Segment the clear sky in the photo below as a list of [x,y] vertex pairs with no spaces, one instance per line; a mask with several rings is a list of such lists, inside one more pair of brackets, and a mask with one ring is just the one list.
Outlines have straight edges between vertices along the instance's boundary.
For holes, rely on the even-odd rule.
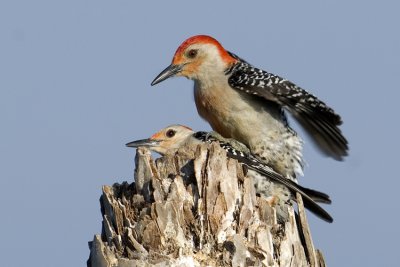
[[323,251],[329,266],[394,266],[398,262],[399,218],[398,191],[400,177],[396,166],[399,162],[399,127],[398,110],[400,66],[400,6],[394,1],[295,1],[289,4],[276,1],[140,1],[42,1],[0,1],[0,4],[0,227],[0,257],[2,266],[85,266],[89,253],[87,244],[101,229],[99,199],[102,185],[133,180],[134,150],[124,147],[125,142],[146,137],[169,124],[180,123],[198,130],[210,130],[209,126],[197,115],[192,94],[193,82],[182,78],[171,79],[151,88],[151,80],[169,64],[178,45],[187,37],[197,34],[208,34],[217,38],[228,49],[255,65],[289,79],[323,99],[341,115],[344,121],[342,129],[350,143],[350,156],[343,162],[337,162],[318,153],[307,138],[304,154],[308,164],[301,184],[330,193],[334,203],[327,207],[336,221],[330,225],[310,215],[312,234],[317,247]]

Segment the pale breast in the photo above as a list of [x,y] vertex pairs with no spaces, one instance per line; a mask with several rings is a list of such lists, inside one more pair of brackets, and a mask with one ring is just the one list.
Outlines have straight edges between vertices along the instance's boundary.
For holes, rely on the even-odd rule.
[[197,109],[200,116],[209,122],[214,131],[227,138],[233,138],[243,143],[251,149],[252,153],[259,155],[261,160],[267,164],[271,164],[274,169],[287,177],[294,177],[302,163],[298,161],[298,155],[301,156],[302,144],[300,139],[296,135],[289,132],[286,123],[282,118],[280,107],[275,103],[237,91],[229,87],[228,83],[218,86],[210,86],[206,88],[202,87],[199,83],[195,82],[194,95]]
[[207,88],[201,87],[199,83],[195,82],[194,95],[197,109],[200,116],[209,122],[213,129],[225,137],[234,138],[249,145],[248,141],[262,135],[268,137],[277,136],[279,132],[284,131],[286,127],[282,121],[279,106],[272,102],[266,101],[230,88],[228,84],[224,85],[208,87]]

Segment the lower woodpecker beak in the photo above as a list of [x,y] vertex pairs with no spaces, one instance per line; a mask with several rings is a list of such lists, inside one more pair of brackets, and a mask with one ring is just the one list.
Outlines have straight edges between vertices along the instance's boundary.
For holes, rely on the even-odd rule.
[[175,65],[176,64],[171,64],[165,69],[153,80],[151,84],[152,86],[161,82],[169,78],[174,76],[180,72],[181,72],[184,65],[185,64],[181,64]]
[[129,147],[137,148],[138,147],[148,147],[146,148],[157,146],[159,143],[159,141],[150,139],[145,139],[141,140],[137,140],[132,142],[127,143],[126,146]]

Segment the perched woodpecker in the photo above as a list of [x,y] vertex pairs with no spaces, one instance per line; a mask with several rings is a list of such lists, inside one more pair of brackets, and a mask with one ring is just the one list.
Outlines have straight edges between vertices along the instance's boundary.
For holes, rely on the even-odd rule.
[[263,163],[250,153],[248,148],[236,140],[224,138],[215,132],[194,132],[191,128],[180,125],[173,125],[163,129],[146,139],[134,141],[126,144],[129,147],[146,147],[162,155],[175,153],[178,149],[187,145],[216,142],[226,151],[228,157],[238,160],[238,162],[246,166],[248,170],[248,174],[253,177],[257,193],[271,200],[275,203],[278,217],[278,221],[283,222],[288,218],[287,206],[291,201],[295,201],[295,193],[297,192],[301,194],[303,198],[305,207],[322,219],[328,222],[333,222],[332,217],[323,209],[316,202],[331,204],[329,196],[324,193],[303,187],[284,177],[267,165]]
[[289,126],[283,109],[288,110],[308,132],[321,150],[327,155],[339,160],[347,155],[348,143],[338,127],[342,122],[340,116],[319,99],[291,82],[278,76],[254,67],[234,54],[224,49],[219,42],[210,36],[200,35],[191,37],[182,43],[177,50],[170,65],[155,78],[151,84],[154,85],[172,76],[183,76],[194,80],[194,97],[198,112],[203,118],[209,122],[213,130],[228,138],[233,138],[245,144],[258,159],[271,166],[278,172],[288,178],[295,180],[296,174],[302,174],[303,167],[302,148],[302,140]]

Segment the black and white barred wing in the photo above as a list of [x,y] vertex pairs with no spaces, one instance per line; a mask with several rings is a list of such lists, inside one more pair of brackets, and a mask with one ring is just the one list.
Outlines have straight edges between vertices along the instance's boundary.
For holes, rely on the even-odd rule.
[[315,140],[321,150],[326,154],[338,160],[342,160],[343,157],[347,155],[348,147],[348,143],[338,126],[342,124],[341,118],[329,107],[323,102],[313,95],[289,81],[275,75],[254,67],[245,62],[239,62],[226,71],[231,75],[228,80],[231,87],[244,92],[250,94],[278,103],[292,114]]
[[302,187],[274,171],[273,169],[259,161],[259,160],[250,154],[244,152],[237,149],[224,140],[220,140],[211,133],[203,132],[197,132],[193,136],[203,142],[209,143],[216,142],[226,151],[228,157],[232,158],[243,164],[248,168],[259,173],[267,178],[284,185],[294,194],[297,192],[302,195],[305,207],[322,219],[328,222],[332,222],[333,218],[321,207],[314,201],[330,204],[331,202],[329,196],[324,193],[314,190]]

